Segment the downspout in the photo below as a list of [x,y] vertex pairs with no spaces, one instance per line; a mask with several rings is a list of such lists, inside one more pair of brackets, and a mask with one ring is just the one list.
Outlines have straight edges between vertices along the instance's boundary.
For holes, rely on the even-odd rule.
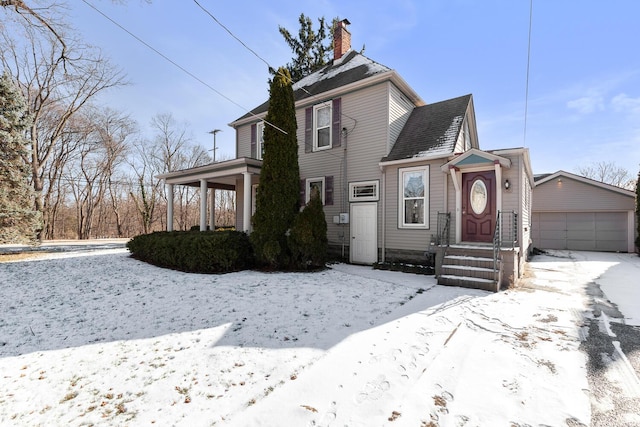
[[386,184],[386,172],[384,166],[380,166],[381,172],[381,196],[380,194],[381,199],[382,213],[381,217],[382,221],[381,234],[381,262],[384,263],[386,259],[385,255],[386,253],[386,190],[385,192]]
[[[346,127],[343,127],[341,131],[343,139],[343,163],[342,167],[343,169],[342,190],[342,195],[341,212],[346,214],[347,201],[348,186],[347,163],[347,137],[348,135]],[[345,247],[346,233],[344,229],[348,227],[341,223],[339,225],[342,229],[342,251],[341,256],[344,261],[345,258]],[[348,228],[350,229],[351,225],[349,220]]]

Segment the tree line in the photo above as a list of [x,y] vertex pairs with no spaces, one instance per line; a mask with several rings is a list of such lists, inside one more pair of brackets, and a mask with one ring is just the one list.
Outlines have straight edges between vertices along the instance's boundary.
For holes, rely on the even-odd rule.
[[[212,162],[209,154],[191,140],[187,126],[176,122],[171,113],[159,113],[150,121],[151,137],[141,137],[140,125],[125,113],[99,103],[100,94],[108,90],[114,90],[127,84],[124,74],[110,63],[96,48],[79,42],[62,22],[53,18],[56,9],[38,9],[38,16],[17,8],[15,13],[5,13],[0,24],[0,56],[4,90],[0,132],[19,129],[23,143],[10,146],[3,133],[1,151],[3,162],[3,196],[6,200],[20,188],[10,183],[8,176],[29,183],[22,191],[31,201],[35,216],[39,219],[34,238],[41,239],[116,237],[128,237],[166,228],[166,191],[162,182],[154,177],[161,173],[203,165]],[[175,229],[186,230],[199,222],[199,190],[186,187],[175,187]],[[232,193],[218,190],[216,196],[217,217],[216,225],[227,226],[235,222],[235,199]],[[24,114],[8,114],[8,105],[24,105]],[[8,202],[2,203],[0,218],[9,217]],[[8,220],[2,224],[7,231],[14,220]],[[41,25],[46,18],[49,26]]]

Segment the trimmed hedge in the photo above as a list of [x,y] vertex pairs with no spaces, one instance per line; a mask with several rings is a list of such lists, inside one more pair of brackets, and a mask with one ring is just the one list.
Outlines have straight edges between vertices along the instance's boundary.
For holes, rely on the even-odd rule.
[[254,253],[247,234],[236,231],[208,231],[204,232],[196,231],[173,231],[171,232],[156,232],[137,236],[130,240],[126,245],[134,258],[147,262],[154,265],[186,272],[201,273],[221,273],[251,269],[254,265]]

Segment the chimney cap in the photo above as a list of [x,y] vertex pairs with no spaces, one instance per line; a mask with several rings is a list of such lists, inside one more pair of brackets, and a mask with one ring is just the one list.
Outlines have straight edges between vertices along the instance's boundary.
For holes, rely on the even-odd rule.
[[349,25],[351,24],[349,20],[345,18],[346,19],[344,19],[339,22],[346,24],[344,25]]

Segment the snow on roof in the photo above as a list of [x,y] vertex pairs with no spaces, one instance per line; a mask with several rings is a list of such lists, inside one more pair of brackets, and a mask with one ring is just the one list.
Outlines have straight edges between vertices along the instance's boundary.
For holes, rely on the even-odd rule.
[[430,147],[426,150],[421,151],[415,154],[412,158],[418,158],[442,154],[448,154],[452,152],[458,136],[460,126],[464,119],[464,115],[458,115],[453,118],[449,126],[442,136],[438,137],[435,145]]
[[[390,68],[376,62],[358,53],[351,51],[341,59],[347,59],[344,61],[335,62],[331,65],[311,74],[300,80],[293,85],[293,90],[295,91],[304,87],[308,87],[321,81],[333,78],[343,73],[361,66],[365,66],[367,69],[365,75],[371,75],[383,72],[390,71]],[[349,55],[351,53],[354,55]]]

